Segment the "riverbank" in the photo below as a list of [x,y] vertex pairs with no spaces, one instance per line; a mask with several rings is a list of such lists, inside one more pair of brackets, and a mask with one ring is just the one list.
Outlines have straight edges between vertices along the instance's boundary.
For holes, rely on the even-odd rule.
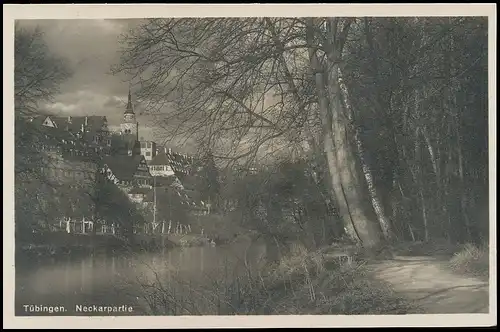
[[44,233],[34,233],[26,235],[16,240],[16,261],[22,263],[40,259],[55,258],[63,256],[82,257],[97,253],[112,252],[134,252],[155,251],[165,249],[171,249],[177,247],[187,247],[219,245],[225,245],[230,243],[232,239],[216,237],[215,240],[199,234],[135,234],[131,242],[127,242],[122,238],[109,234],[80,234],[61,232],[48,232]]
[[[145,311],[152,315],[274,315],[301,314],[312,315],[333,314],[350,315],[383,314],[387,315],[437,313],[470,313],[487,311],[488,295],[487,283],[483,283],[479,279],[467,277],[448,269],[449,258],[442,256],[449,251],[437,252],[438,257],[412,255],[369,258],[361,254],[355,255],[349,260],[334,254],[339,248],[330,247],[315,251],[308,251],[300,245],[278,261],[262,263],[257,269],[245,268],[247,261],[244,262],[243,272],[235,276],[230,267],[216,279],[211,278],[210,287],[197,285],[180,280],[175,280],[176,288],[171,288],[172,279],[168,282],[148,284],[140,295],[147,299]],[[194,297],[185,294],[197,294]]]
[[134,236],[133,242],[130,243],[119,237],[109,234],[80,234],[60,232],[47,232],[45,233],[35,233],[24,235],[20,238],[16,238],[16,249],[15,251],[16,263],[24,264],[33,260],[47,259],[61,257],[70,255],[75,258],[79,257],[83,257],[98,253],[115,252],[138,252],[146,250],[157,250],[165,248],[172,248],[176,245],[166,238],[159,235],[157,236],[138,235]]
[[345,315],[360,314],[397,314],[418,313],[419,309],[416,304],[397,294],[388,283],[374,278],[367,267],[367,261],[362,258],[358,258],[349,262],[342,258],[327,254],[325,249],[310,252],[300,247],[289,255],[283,258],[276,264],[266,267],[264,274],[252,280],[246,293],[241,296],[243,300],[240,304],[244,308],[243,313],[252,314],[282,315],[291,314],[308,314],[312,315],[329,314],[341,314]]
[[[141,296],[147,299],[147,311],[152,315],[187,315],[191,314],[212,315],[275,315],[298,314],[402,314],[419,312],[414,303],[399,295],[385,282],[373,278],[366,266],[366,261],[358,260],[348,264],[334,256],[325,255],[323,250],[310,252],[300,247],[276,262],[253,262],[254,266],[250,267],[245,260],[243,267],[234,275],[229,265],[224,272],[215,279],[207,275],[211,286],[198,286],[180,279],[175,281],[175,288],[171,278],[169,282],[154,282],[143,289]],[[194,298],[185,294],[197,294]]]

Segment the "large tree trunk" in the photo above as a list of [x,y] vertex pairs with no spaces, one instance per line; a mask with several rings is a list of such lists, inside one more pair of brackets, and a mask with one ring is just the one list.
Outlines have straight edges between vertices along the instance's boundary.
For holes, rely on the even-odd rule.
[[367,194],[366,184],[363,180],[362,173],[352,140],[348,137],[352,134],[349,130],[350,123],[341,99],[341,92],[338,74],[339,70],[337,62],[340,58],[341,50],[337,47],[333,48],[328,56],[328,77],[325,77],[325,68],[320,64],[314,42],[314,24],[313,19],[309,19],[309,28],[307,34],[307,40],[309,44],[309,55],[311,68],[314,75],[323,128],[323,142],[328,164],[330,179],[338,204],[340,215],[344,222],[346,231],[351,238],[361,243],[364,247],[369,248],[379,246],[383,240],[381,229],[374,212]]
[[392,228],[389,220],[386,215],[382,202],[376,188],[373,175],[364,157],[365,152],[363,146],[360,135],[360,131],[353,119],[353,110],[349,101],[349,94],[346,86],[342,78],[342,73],[339,69],[339,84],[342,95],[343,106],[348,117],[349,122],[353,123],[354,129],[353,135],[362,171],[368,187],[368,190],[375,213],[377,217],[384,236],[387,241],[392,240]]

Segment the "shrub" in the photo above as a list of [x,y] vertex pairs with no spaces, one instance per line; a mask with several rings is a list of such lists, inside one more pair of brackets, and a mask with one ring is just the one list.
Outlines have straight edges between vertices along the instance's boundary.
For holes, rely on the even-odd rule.
[[489,247],[486,243],[479,246],[472,244],[468,243],[463,246],[463,248],[454,254],[450,261],[451,268],[458,272],[486,278],[488,278],[489,272]]

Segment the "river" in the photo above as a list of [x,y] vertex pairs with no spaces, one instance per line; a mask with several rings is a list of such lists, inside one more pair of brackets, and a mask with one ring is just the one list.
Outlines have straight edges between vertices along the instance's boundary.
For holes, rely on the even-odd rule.
[[[224,305],[230,289],[235,289],[246,274],[259,268],[265,256],[265,244],[252,244],[248,241],[241,241],[230,245],[217,247],[193,247],[166,249],[162,252],[133,254],[103,254],[80,258],[66,257],[55,260],[39,262],[16,268],[16,315],[110,315],[109,310],[113,310],[111,315],[173,315],[188,314],[195,315],[228,313]],[[51,308],[59,311],[50,313]]]

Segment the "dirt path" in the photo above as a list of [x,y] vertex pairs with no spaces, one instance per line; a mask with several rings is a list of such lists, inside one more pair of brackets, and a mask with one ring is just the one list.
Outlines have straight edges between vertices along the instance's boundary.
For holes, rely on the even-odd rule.
[[446,261],[429,257],[411,257],[399,256],[391,260],[370,264],[369,268],[375,277],[391,285],[396,292],[415,302],[422,309],[423,313],[436,314],[467,313],[488,313],[489,303],[489,290],[487,282],[474,278],[454,274],[446,267]]

